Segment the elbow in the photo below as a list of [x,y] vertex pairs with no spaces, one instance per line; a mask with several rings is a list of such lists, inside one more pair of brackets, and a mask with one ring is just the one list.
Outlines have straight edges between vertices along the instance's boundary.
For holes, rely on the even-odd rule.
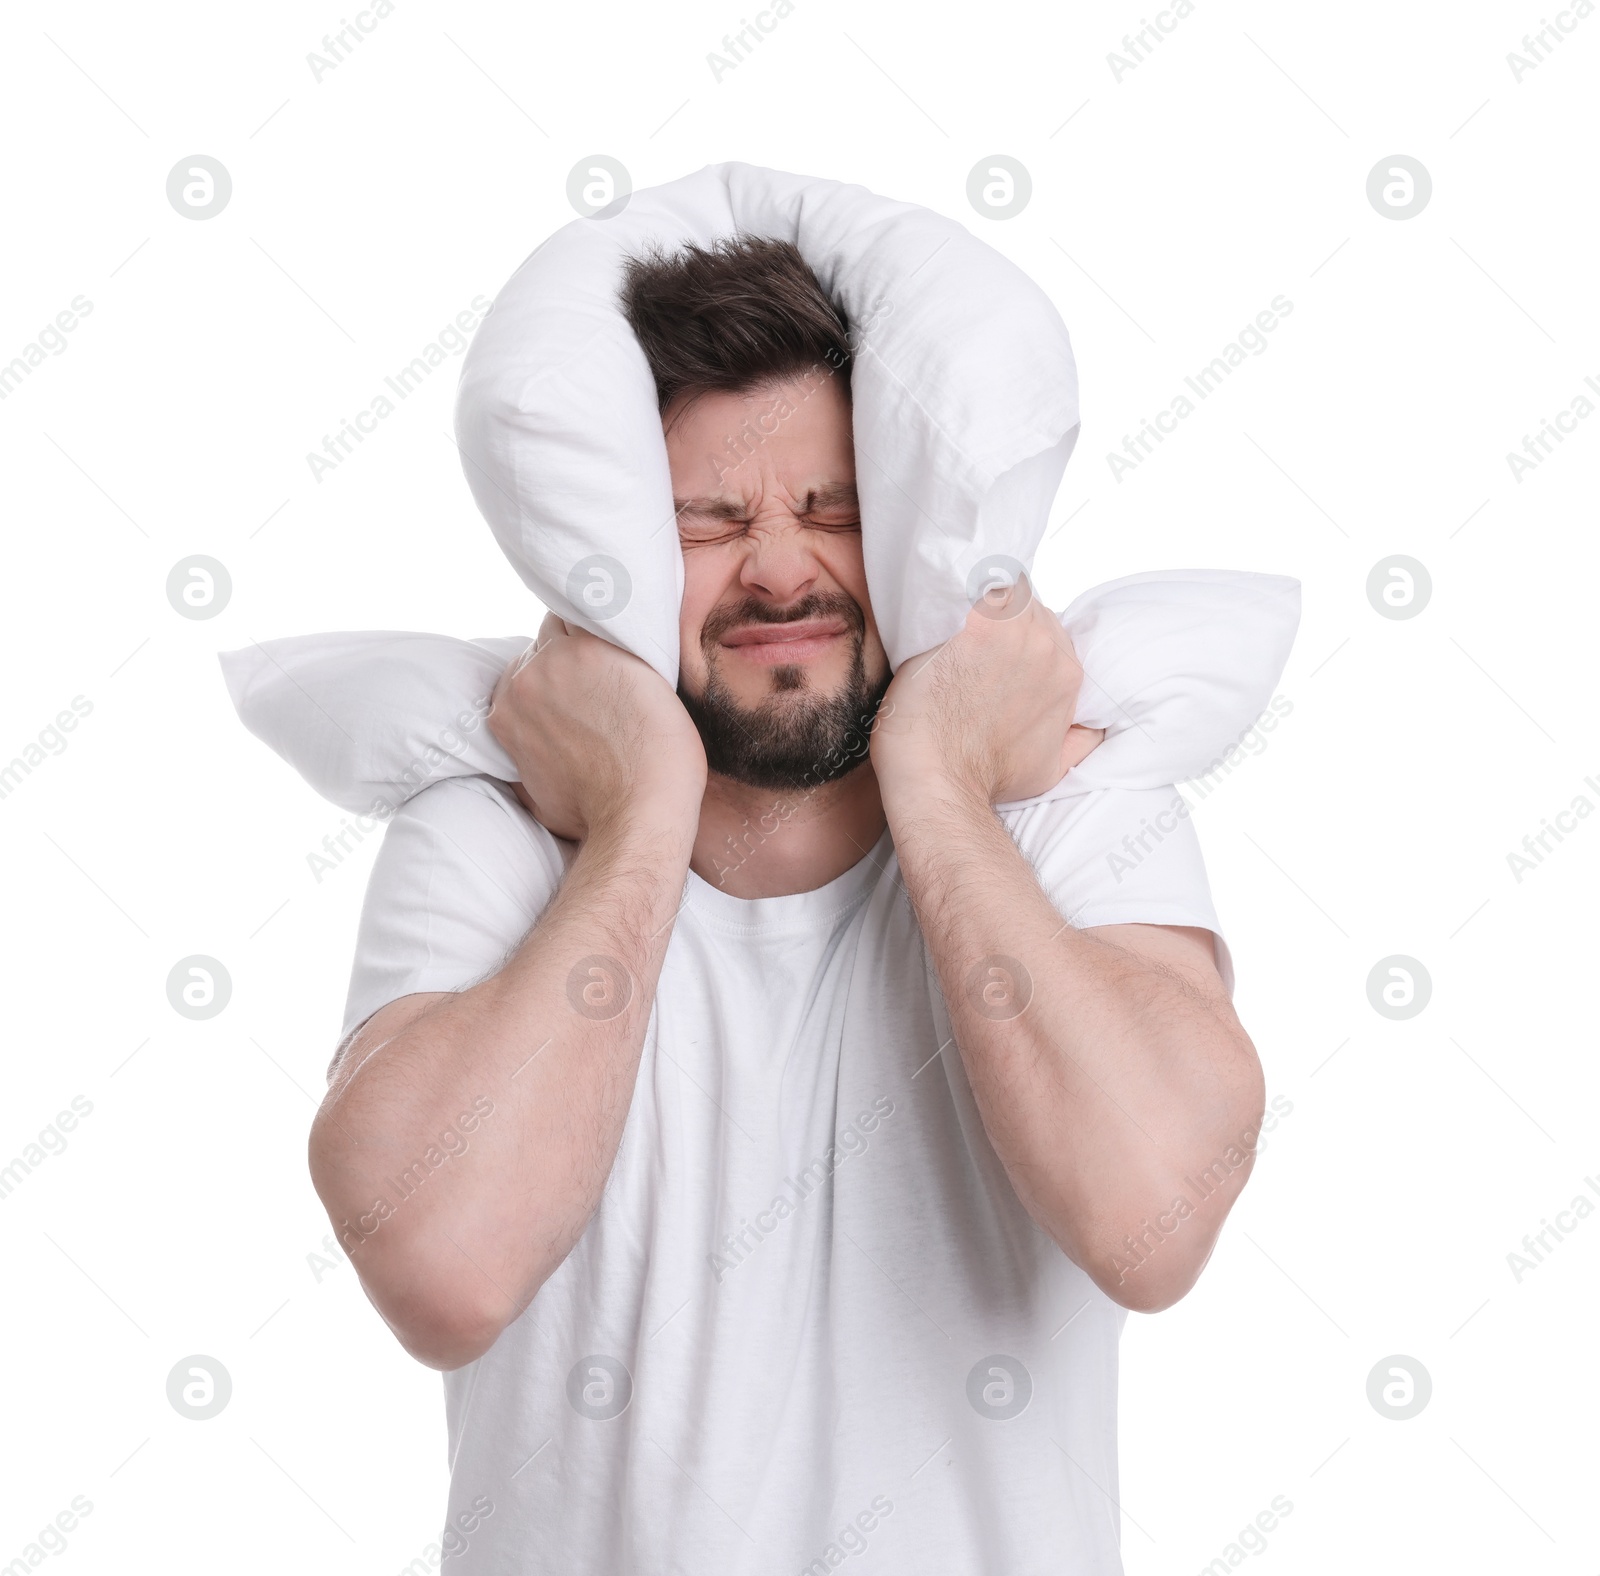
[[1213,1251],[1218,1235],[1215,1231],[1205,1236],[1192,1235],[1186,1243],[1169,1239],[1135,1260],[1126,1255],[1112,1258],[1109,1268],[1091,1276],[1106,1296],[1126,1310],[1150,1314],[1163,1311],[1183,1299],[1197,1283]]
[[336,1237],[360,1280],[363,1291],[404,1350],[421,1364],[440,1371],[453,1371],[481,1358],[521,1310],[456,1244],[462,1233],[420,1200],[405,1209],[356,1191],[361,1185],[349,1175],[337,1138],[314,1131],[309,1162],[313,1184],[326,1209]]
[[351,1257],[365,1294],[406,1353],[425,1366],[443,1372],[459,1369],[485,1356],[520,1311],[497,1287],[474,1284],[482,1280],[481,1273],[470,1267],[464,1278],[459,1257],[453,1265],[440,1264],[433,1255],[391,1243],[387,1252],[378,1242],[369,1242]]
[[1194,1288],[1211,1257],[1227,1216],[1251,1172],[1253,1156],[1245,1155],[1240,1165],[1196,1207],[1184,1199],[1181,1206],[1142,1217],[1137,1226],[1102,1228],[1097,1238],[1100,1249],[1080,1261],[1103,1294],[1128,1311],[1155,1313],[1175,1305]]
[[1185,1239],[1171,1233],[1155,1235],[1156,1227],[1147,1220],[1145,1232],[1137,1239],[1130,1233],[1105,1227],[1086,1240],[1082,1235],[1045,1228],[1065,1254],[1075,1262],[1109,1300],[1128,1311],[1157,1313],[1177,1303],[1195,1286],[1215,1244],[1215,1232],[1203,1237],[1192,1228]]
[[[1113,1197],[1102,1197],[1089,1217],[1089,1230],[1070,1230],[1063,1210],[1060,1228],[1046,1228],[1111,1301],[1130,1311],[1157,1313],[1174,1305],[1193,1289],[1209,1261],[1225,1221],[1253,1172],[1258,1138],[1264,1127],[1265,1086],[1253,1048],[1243,1039],[1244,1055],[1231,1092],[1203,1131],[1194,1132],[1170,1152],[1164,1165],[1124,1184]],[[1164,1197],[1171,1202],[1164,1208],[1148,1209],[1151,1202]]]
[[1111,1300],[1126,1310],[1150,1314],[1161,1312],[1179,1302],[1196,1285],[1203,1262],[1192,1267],[1177,1262],[1158,1267],[1149,1264],[1132,1272],[1123,1271],[1114,1277],[1096,1278],[1098,1286]]
[[363,1281],[365,1291],[407,1354],[426,1367],[446,1373],[466,1366],[487,1354],[506,1326],[504,1318],[486,1309],[458,1305],[408,1306],[388,1311],[373,1290]]

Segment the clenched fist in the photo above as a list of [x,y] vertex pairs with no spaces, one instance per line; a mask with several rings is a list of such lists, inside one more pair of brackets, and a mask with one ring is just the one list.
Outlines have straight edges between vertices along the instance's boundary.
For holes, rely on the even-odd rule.
[[607,642],[548,613],[533,644],[501,674],[492,696],[487,726],[521,771],[521,798],[538,820],[557,836],[581,842],[596,831],[634,818],[652,824],[697,825],[708,770],[699,734],[675,693],[649,664]]
[[1102,740],[1104,731],[1073,725],[1083,673],[1058,617],[1038,600],[1025,576],[1013,586],[986,594],[969,613],[963,629],[949,641],[900,665],[888,690],[872,737],[871,758],[887,803],[901,795],[949,785],[994,804],[1026,798],[1052,788]]

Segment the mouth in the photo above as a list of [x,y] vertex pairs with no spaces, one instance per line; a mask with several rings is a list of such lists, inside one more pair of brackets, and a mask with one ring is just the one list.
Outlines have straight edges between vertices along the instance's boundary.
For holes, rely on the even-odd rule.
[[831,645],[849,632],[844,620],[821,618],[787,623],[753,623],[731,631],[722,638],[720,645],[736,652],[740,658],[759,666],[805,663],[829,650]]

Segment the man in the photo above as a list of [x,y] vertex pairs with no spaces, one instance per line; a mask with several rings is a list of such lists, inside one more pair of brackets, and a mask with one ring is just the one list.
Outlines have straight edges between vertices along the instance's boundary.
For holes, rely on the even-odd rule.
[[312,1177],[371,1299],[409,1353],[445,1372],[452,1472],[450,1537],[465,1570],[756,1573],[830,1570],[859,1552],[884,1571],[1117,1572],[1115,1349],[1126,1309],[1163,1309],[1192,1286],[1248,1173],[1264,1099],[1259,1063],[1231,1008],[1200,853],[1170,789],[1090,791],[997,815],[993,806],[1044,792],[1100,739],[1071,722],[1081,674],[1060,623],[1020,585],[983,598],[953,641],[890,676],[864,576],[850,424],[848,329],[791,246],[750,240],[632,263],[623,301],[658,382],[685,568],[678,694],[642,661],[553,617],[496,688],[489,725],[522,773],[517,788],[469,777],[427,788],[391,822],[366,899],[341,1055],[311,1139]]

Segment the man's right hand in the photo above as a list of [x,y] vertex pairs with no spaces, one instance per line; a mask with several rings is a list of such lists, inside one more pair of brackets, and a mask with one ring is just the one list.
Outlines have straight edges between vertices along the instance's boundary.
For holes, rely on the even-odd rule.
[[556,836],[578,842],[627,818],[697,822],[707,776],[706,756],[697,730],[677,696],[657,672],[639,658],[548,613],[533,644],[504,671],[494,690],[487,725],[521,772],[521,798],[539,821]]

